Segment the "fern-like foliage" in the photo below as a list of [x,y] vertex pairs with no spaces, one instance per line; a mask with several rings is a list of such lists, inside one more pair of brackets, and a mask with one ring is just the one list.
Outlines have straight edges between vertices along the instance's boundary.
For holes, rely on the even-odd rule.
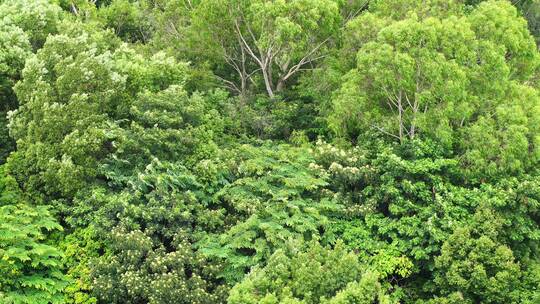
[[235,210],[235,213],[244,215],[243,219],[239,221],[219,237],[211,239],[202,246],[205,253],[225,260],[228,267],[224,273],[225,278],[231,281],[236,281],[242,278],[249,268],[260,263],[265,263],[275,250],[286,247],[292,242],[319,239],[328,222],[328,215],[335,211],[338,207],[331,198],[323,190],[327,183],[325,175],[310,169],[309,164],[313,161],[308,150],[304,148],[297,148],[284,145],[271,147],[266,145],[259,147],[244,145],[236,153],[241,158],[234,173],[235,179],[215,196],[224,204]]
[[53,218],[46,206],[32,206],[20,200],[18,193],[13,187],[14,183],[12,179],[3,175],[0,167],[0,281],[0,302],[7,304],[34,304],[63,303],[63,290],[67,282],[61,271],[61,252],[53,246],[47,244],[47,233],[63,229]]

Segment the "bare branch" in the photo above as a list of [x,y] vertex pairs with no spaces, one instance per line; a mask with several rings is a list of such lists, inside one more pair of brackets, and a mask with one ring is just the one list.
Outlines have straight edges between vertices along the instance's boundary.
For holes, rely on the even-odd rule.
[[247,75],[248,78],[251,78],[252,74],[253,75],[257,72],[261,70],[261,68],[257,68],[259,69],[256,69],[250,73],[248,74]]
[[238,92],[240,95],[242,92],[242,90],[238,88],[238,86],[233,82],[225,79],[219,76],[215,75],[216,78],[221,81],[225,84],[224,87],[230,89],[230,90]]
[[380,127],[376,125],[372,125],[372,127],[381,132],[384,134],[388,135],[401,141],[401,138],[398,136],[387,131]]
[[79,16],[79,13],[75,4],[72,1],[71,5],[71,9],[74,15]]
[[392,104],[394,107],[399,108],[399,106],[397,102],[398,97],[395,93],[391,93],[389,92],[387,87],[386,86],[382,86],[382,87],[386,94],[389,100]]
[[370,1],[365,1],[365,2],[360,8],[355,11],[350,12],[346,18],[345,19],[343,24],[346,24],[351,20],[357,16],[362,11],[368,6],[369,2]]
[[258,58],[249,45],[243,35],[240,28],[237,20],[235,20],[235,26],[236,32],[239,38],[241,39],[243,46],[246,50],[251,56],[261,67],[262,68],[265,66],[262,61]]
[[281,76],[281,81],[285,81],[290,77],[296,73],[302,66],[309,63],[325,57],[325,55],[319,56],[315,58],[310,58],[313,54],[323,46],[330,38],[331,37],[328,37],[317,45],[306,55],[302,58],[300,60],[297,64],[291,67],[287,73],[282,78]]

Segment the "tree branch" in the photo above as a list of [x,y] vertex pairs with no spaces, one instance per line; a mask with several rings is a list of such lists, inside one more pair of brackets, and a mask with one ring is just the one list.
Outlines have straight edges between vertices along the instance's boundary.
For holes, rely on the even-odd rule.
[[398,136],[387,131],[380,127],[376,125],[372,125],[372,127],[381,132],[384,134],[388,135],[401,141],[401,138]]

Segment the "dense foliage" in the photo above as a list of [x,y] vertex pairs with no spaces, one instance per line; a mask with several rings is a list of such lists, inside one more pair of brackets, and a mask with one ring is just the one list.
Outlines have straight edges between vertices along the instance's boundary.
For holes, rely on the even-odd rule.
[[63,297],[62,292],[67,283],[65,276],[62,272],[62,252],[51,243],[50,234],[54,231],[62,230],[62,226],[57,223],[46,206],[40,206],[26,203],[16,188],[16,183],[11,177],[4,175],[4,171],[0,166],[0,268],[2,275],[0,282],[0,299],[5,303],[63,303]]
[[0,302],[5,304],[238,303],[340,304],[397,303],[540,303],[540,1],[461,0],[0,0]]

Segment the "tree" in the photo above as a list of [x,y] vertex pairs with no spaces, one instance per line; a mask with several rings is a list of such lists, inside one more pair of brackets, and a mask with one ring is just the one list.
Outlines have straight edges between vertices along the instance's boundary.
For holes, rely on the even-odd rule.
[[503,221],[493,216],[489,209],[480,209],[470,225],[463,227],[457,227],[454,232],[442,247],[440,256],[435,259],[435,283],[443,295],[453,295],[462,299],[463,303],[476,303],[480,301],[486,303],[517,302],[519,295],[516,291],[521,276],[519,263],[516,262],[511,249],[503,244],[499,243],[498,232]]
[[31,52],[31,46],[28,37],[24,31],[18,27],[6,24],[0,25],[0,100],[2,105],[0,109],[0,163],[4,163],[8,155],[14,148],[14,142],[9,136],[9,132],[7,126],[8,122],[7,115],[8,111],[16,109],[18,103],[12,88],[19,79],[21,70],[23,69],[26,58],[30,56]]
[[304,303],[308,304],[315,303],[341,304],[354,303],[393,303],[377,279],[377,274],[366,269],[365,265],[361,264],[355,254],[347,251],[342,244],[337,244],[335,248],[326,248],[315,242],[310,242],[304,250],[293,249],[294,245],[287,249],[281,249],[275,252],[269,260],[267,266],[254,268],[245,278],[232,289],[228,300],[228,304],[253,303]]
[[[514,0],[509,1],[518,8],[520,12],[527,21],[529,29],[532,35],[535,36],[537,42],[540,46],[540,25],[539,21],[540,13],[540,2],[537,0]],[[469,0],[465,2],[470,5],[477,5],[483,2],[483,0]]]
[[[329,118],[332,127],[338,135],[355,139],[361,134],[374,130],[382,136],[401,143],[419,137],[433,139],[462,157],[462,164],[468,175],[476,179],[491,178],[503,172],[507,174],[517,174],[527,171],[538,161],[536,116],[540,104],[536,96],[536,89],[530,85],[539,62],[538,52],[522,18],[518,16],[515,8],[506,2],[489,1],[483,3],[469,14],[461,15],[450,15],[446,12],[422,19],[413,11],[405,19],[388,23],[386,18],[379,22],[387,25],[381,28],[372,40],[362,45],[358,51],[356,67],[345,76],[343,85],[335,96],[333,110]],[[469,140],[471,134],[475,139]]]
[[470,14],[469,18],[472,28],[479,39],[488,41],[504,48],[504,55],[505,61],[510,69],[509,78],[523,80],[529,79],[532,74],[536,72],[539,64],[538,59],[538,50],[530,33],[527,27],[527,21],[519,14],[517,9],[506,1],[487,1],[482,3]]
[[311,68],[316,61],[324,57],[324,51],[330,43],[340,24],[340,15],[338,3],[330,0],[312,1],[299,0],[295,1],[228,1],[213,0],[204,2],[196,8],[195,18],[200,21],[199,25],[203,27],[201,33],[212,36],[209,40],[216,44],[225,62],[231,66],[238,74],[241,84],[239,88],[236,84],[228,82],[238,91],[242,92],[255,73],[259,73],[263,78],[264,86],[269,97],[274,97],[275,93],[283,90],[287,82],[300,71]]
[[130,109],[138,93],[146,90],[153,92],[165,89],[172,83],[182,83],[185,79],[186,65],[157,53],[153,60],[147,60],[125,45],[120,46],[120,42],[111,32],[97,30],[90,25],[64,23],[63,34],[50,37],[44,47],[27,63],[23,73],[23,80],[15,87],[20,106],[11,117],[11,131],[18,144],[18,150],[9,161],[9,169],[29,193],[41,196],[72,198],[78,190],[105,178],[100,167],[117,148],[125,123],[130,121]]
[[7,126],[8,122],[7,115],[8,112],[16,109],[18,105],[17,99],[13,91],[14,84],[20,79],[22,70],[26,59],[30,57],[31,52],[42,46],[48,34],[55,33],[57,24],[62,17],[60,9],[57,5],[52,4],[47,1],[34,1],[30,3],[24,1],[14,0],[4,1],[0,4],[0,115],[0,164],[4,163],[9,153],[14,149],[15,145],[14,140],[10,138]]
[[20,181],[24,190],[39,197],[45,195],[55,198],[59,195],[71,195],[97,175],[98,163],[106,154],[112,140],[105,130],[109,128],[107,116],[118,120],[121,116],[116,113],[117,107],[121,107],[121,97],[125,89],[126,78],[114,71],[113,59],[110,50],[114,48],[116,40],[111,35],[100,32],[89,34],[74,25],[65,24],[64,34],[50,37],[44,47],[37,52],[36,56],[29,59],[23,72],[23,79],[15,88],[20,105],[11,118],[10,130],[18,145],[18,151],[12,155],[8,166],[14,177]]

